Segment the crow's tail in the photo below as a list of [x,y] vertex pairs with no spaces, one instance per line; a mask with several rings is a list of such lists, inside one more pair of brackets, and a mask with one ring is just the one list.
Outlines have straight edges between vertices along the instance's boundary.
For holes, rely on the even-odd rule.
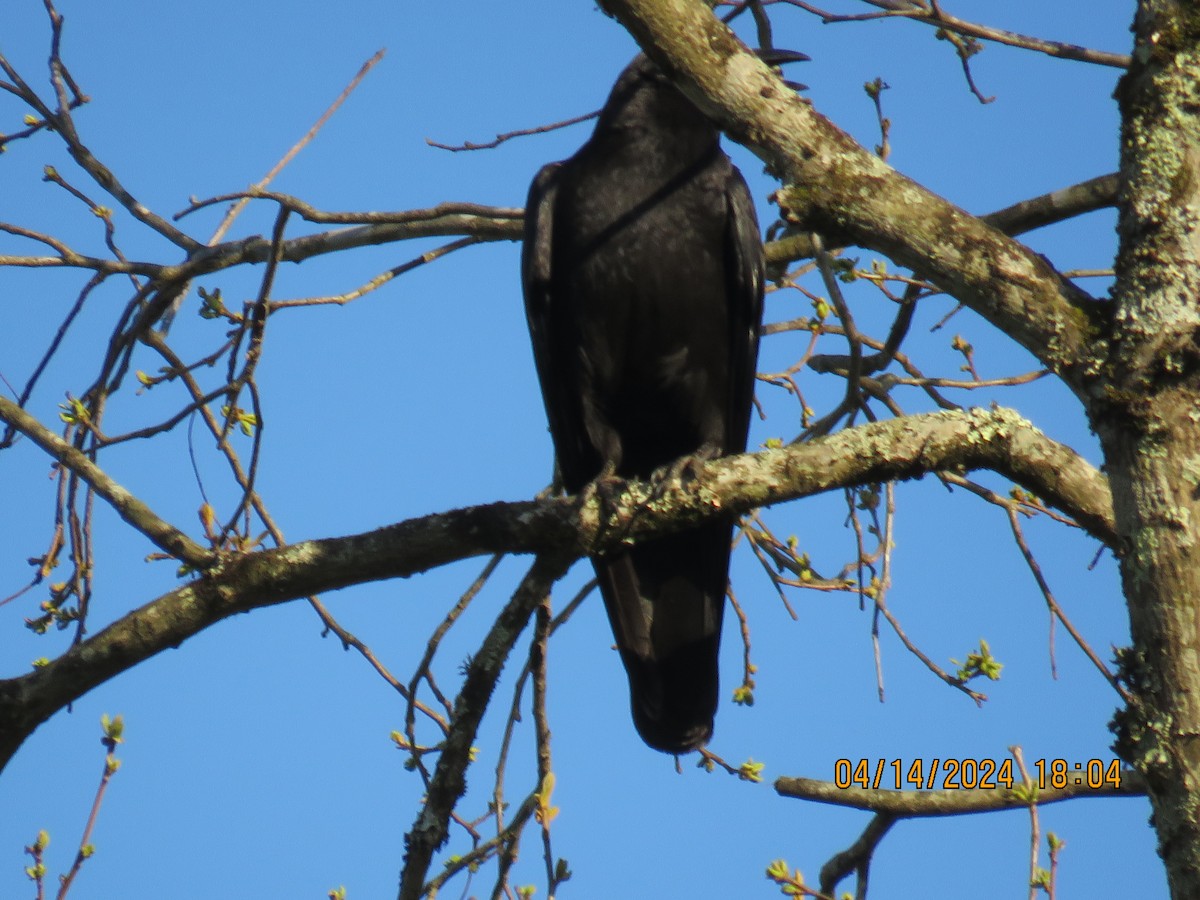
[[633,723],[647,745],[667,753],[683,753],[700,747],[711,737],[719,690],[718,653],[728,574],[732,522],[721,518],[699,528],[641,543],[592,559],[616,642],[629,677]]

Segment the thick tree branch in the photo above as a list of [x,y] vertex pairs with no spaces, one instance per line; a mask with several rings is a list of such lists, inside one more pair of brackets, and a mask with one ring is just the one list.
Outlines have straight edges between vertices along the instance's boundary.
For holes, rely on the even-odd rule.
[[661,483],[627,482],[622,491],[603,498],[589,491],[579,497],[483,505],[409,520],[363,534],[302,542],[258,553],[226,557],[199,578],[133,611],[36,671],[0,682],[0,769],[31,732],[53,713],[115,675],[237,613],[366,582],[415,574],[464,558],[501,552],[552,554],[575,558],[632,539],[673,531],[721,513],[740,512],[851,485],[919,477],[937,471],[988,468],[1005,475],[1069,515],[1103,541],[1113,540],[1111,501],[1104,476],[1068,448],[1051,440],[1009,410],[975,410],[919,415],[856,427],[810,443],[697,464],[694,479]]
[[[782,796],[865,810],[898,818],[911,818],[960,815],[1014,808],[1027,808],[1030,804],[1030,789],[1013,788],[946,790],[876,790],[856,787],[839,788],[832,782],[796,777],[781,777],[775,781],[775,790]],[[1032,791],[1037,804],[1044,805],[1081,797],[1142,796],[1146,794],[1145,779],[1134,770],[1122,770],[1120,785],[1107,784],[1098,788],[1088,787],[1083,777],[1061,788],[1047,788]]]
[[[1021,201],[999,210],[980,216],[982,220],[1010,237],[1104,208],[1116,206],[1118,183],[1117,173],[1110,173],[1051,192]],[[810,233],[789,234],[777,240],[766,243],[764,247],[768,264],[774,267],[782,266],[799,259],[814,257]]]
[[786,218],[796,226],[824,234],[830,243],[874,248],[929,279],[1025,346],[1080,394],[1086,396],[1087,360],[1101,336],[1105,308],[1056,272],[1043,257],[901,175],[857,143],[795,95],[715,17],[703,0],[610,0],[606,5],[654,59],[672,73],[680,87],[736,140],[745,144],[785,179],[787,186],[776,195]]

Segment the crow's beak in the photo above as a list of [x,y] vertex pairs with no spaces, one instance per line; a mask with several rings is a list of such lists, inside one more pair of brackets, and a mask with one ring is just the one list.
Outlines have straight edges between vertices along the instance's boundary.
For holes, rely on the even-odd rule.
[[767,64],[773,66],[779,66],[794,62],[810,61],[812,57],[802,52],[783,49],[771,48],[755,50],[756,54]]
[[[778,67],[786,64],[811,60],[810,56],[802,52],[776,48],[760,49],[755,51],[762,61],[773,67]],[[807,89],[807,85],[783,79],[783,83],[794,91],[802,91]]]

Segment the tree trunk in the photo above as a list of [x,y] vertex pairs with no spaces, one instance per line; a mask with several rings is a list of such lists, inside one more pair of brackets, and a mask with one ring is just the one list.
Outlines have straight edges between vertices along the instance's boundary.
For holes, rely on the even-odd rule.
[[1132,689],[1133,701],[1116,717],[1117,751],[1146,775],[1159,842],[1174,899],[1200,898],[1200,348],[1196,342],[1200,315],[1200,91],[1200,13],[1193,4],[1171,0],[1141,0],[1136,20],[1134,61],[1116,92],[1122,112],[1119,250],[1105,388],[1088,404],[1091,421],[1103,445],[1121,543],[1122,579],[1130,613],[1133,649],[1121,655],[1122,675]]

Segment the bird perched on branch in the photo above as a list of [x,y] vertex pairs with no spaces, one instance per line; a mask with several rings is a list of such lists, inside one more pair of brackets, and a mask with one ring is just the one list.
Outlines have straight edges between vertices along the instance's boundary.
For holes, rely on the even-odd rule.
[[[710,458],[744,451],[750,419],[763,296],[763,250],[752,199],[743,177],[719,146],[719,131],[646,56],[638,56],[621,74],[599,116],[593,135],[572,158],[542,168],[531,186],[526,211],[522,271],[527,318],[561,480],[567,492],[576,493],[598,477],[647,478],[655,469],[688,458]],[[697,749],[710,738],[718,699],[718,652],[728,574],[733,517],[723,515],[694,528],[606,552],[591,558],[616,642],[629,677],[634,725],[648,746],[673,754]]]

